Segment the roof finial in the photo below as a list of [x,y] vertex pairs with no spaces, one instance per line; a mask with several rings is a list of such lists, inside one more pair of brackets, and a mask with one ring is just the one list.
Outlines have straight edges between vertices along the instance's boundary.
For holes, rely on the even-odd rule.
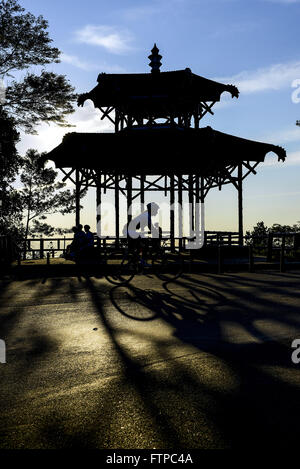
[[157,47],[155,42],[153,49],[151,50],[152,54],[147,57],[151,60],[150,61],[149,65],[151,68],[151,73],[159,73],[160,71],[160,66],[162,65],[160,61],[162,58],[163,57],[159,54],[159,50]]

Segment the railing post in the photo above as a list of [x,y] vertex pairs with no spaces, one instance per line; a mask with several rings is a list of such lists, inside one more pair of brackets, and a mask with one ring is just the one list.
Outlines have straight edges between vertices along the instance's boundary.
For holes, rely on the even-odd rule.
[[47,252],[47,265],[50,265],[50,254],[51,253]]
[[249,244],[249,271],[250,273],[254,272],[254,265],[253,252],[253,248],[252,244]]
[[218,274],[222,274],[223,273],[222,250],[221,244],[218,244],[218,260],[217,258],[218,264]]
[[44,252],[43,254],[44,248],[44,241],[41,237],[40,242],[40,258],[41,260],[44,256]]
[[267,262],[271,262],[272,261],[272,257],[273,239],[273,233],[269,232],[268,235],[267,253]]
[[280,271],[281,273],[285,272],[286,269],[285,268],[285,235],[282,235],[282,240],[280,256]]

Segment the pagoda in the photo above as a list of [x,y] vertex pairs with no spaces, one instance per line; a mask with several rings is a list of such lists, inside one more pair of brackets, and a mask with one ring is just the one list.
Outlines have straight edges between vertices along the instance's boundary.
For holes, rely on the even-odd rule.
[[[108,119],[114,126],[115,132],[97,133],[69,133],[64,136],[62,143],[48,153],[47,158],[54,161],[56,166],[64,173],[64,180],[70,179],[76,186],[76,224],[80,223],[80,193],[87,187],[96,187],[97,224],[101,226],[101,204],[103,191],[114,190],[115,241],[117,246],[120,238],[120,194],[126,195],[128,211],[128,223],[131,219],[131,208],[133,200],[139,200],[143,209],[145,202],[145,193],[149,191],[161,191],[170,200],[170,241],[173,249],[175,245],[175,214],[173,209],[175,201],[182,205],[184,191],[188,194],[188,200],[193,208],[190,215],[194,224],[195,210],[213,187],[220,189],[226,184],[233,184],[238,193],[238,222],[239,244],[243,245],[243,180],[250,174],[256,174],[256,167],[264,160],[267,153],[272,152],[278,156],[278,160],[284,161],[286,156],[285,150],[279,146],[254,141],[223,133],[208,127],[200,127],[200,121],[207,113],[214,114],[212,109],[224,92],[229,92],[232,98],[238,98],[239,92],[235,86],[216,82],[192,73],[191,69],[164,72],[160,71],[162,58],[155,43],[149,56],[151,73],[131,74],[99,74],[96,86],[89,92],[79,96],[78,105],[82,106],[89,98],[101,112],[101,120]],[[182,225],[177,230],[182,234]]]

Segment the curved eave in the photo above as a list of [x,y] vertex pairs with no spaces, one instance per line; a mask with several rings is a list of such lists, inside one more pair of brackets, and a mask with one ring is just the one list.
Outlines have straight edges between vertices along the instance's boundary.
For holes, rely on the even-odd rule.
[[117,106],[125,103],[134,105],[139,100],[147,99],[157,103],[161,100],[177,103],[183,100],[195,102],[219,102],[222,92],[229,92],[233,98],[238,98],[239,92],[236,86],[228,84],[227,85],[193,74],[189,69],[171,72],[161,72],[157,77],[150,74],[125,74],[121,75],[111,74],[100,74],[98,78],[98,85],[89,92],[79,95],[78,102],[78,106],[82,106],[86,100],[91,99],[96,107]]
[[213,174],[231,165],[235,166],[243,161],[258,163],[263,162],[268,152],[273,152],[278,156],[278,160],[284,161],[286,156],[285,150],[281,147],[270,144],[248,140],[213,130],[209,127],[198,129],[186,129],[162,128],[147,130],[136,129],[132,131],[128,130],[117,134],[111,133],[85,134],[71,133],[66,135],[61,143],[44,157],[53,160],[58,168],[67,168],[71,167],[100,169],[104,172],[112,172],[117,171],[123,174],[191,174],[200,173],[204,175]]
[[[271,152],[275,153],[278,157],[278,161],[285,161],[286,157],[286,152],[283,147],[267,143],[251,140],[243,138],[220,132],[215,130],[210,127],[206,127],[207,131],[212,133],[212,138],[217,138],[221,145],[229,145],[237,151],[238,151],[239,146],[242,153],[246,148],[248,153],[253,154],[254,159],[260,162],[264,162],[266,155]],[[245,162],[248,158],[244,158]]]

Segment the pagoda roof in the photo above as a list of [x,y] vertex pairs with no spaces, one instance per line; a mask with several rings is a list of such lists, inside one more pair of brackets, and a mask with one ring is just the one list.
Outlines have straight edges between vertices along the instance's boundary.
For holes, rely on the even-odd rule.
[[152,108],[167,106],[168,110],[172,109],[180,111],[184,106],[190,110],[191,105],[195,105],[201,102],[219,102],[222,92],[229,92],[232,97],[238,98],[239,92],[237,88],[233,85],[223,84],[192,73],[190,69],[186,68],[185,70],[171,71],[155,73],[133,74],[111,74],[101,73],[98,77],[98,85],[89,92],[80,95],[78,99],[78,105],[82,106],[87,99],[91,99],[96,107],[107,107],[112,106],[116,107],[129,106],[138,108],[147,105],[147,109],[152,106]]
[[246,139],[220,132],[208,127],[196,129],[192,128],[168,127],[164,125],[158,125],[149,129],[135,127],[116,133],[69,133],[64,136],[62,143],[45,155],[45,159],[54,161],[57,168],[86,168],[97,169],[103,172],[135,175],[144,174],[150,175],[195,174],[206,176],[212,175],[230,165],[236,165],[242,161],[255,162],[259,163],[264,161],[266,154],[273,152],[278,156],[278,160],[284,161],[286,156],[285,150],[278,146]]

